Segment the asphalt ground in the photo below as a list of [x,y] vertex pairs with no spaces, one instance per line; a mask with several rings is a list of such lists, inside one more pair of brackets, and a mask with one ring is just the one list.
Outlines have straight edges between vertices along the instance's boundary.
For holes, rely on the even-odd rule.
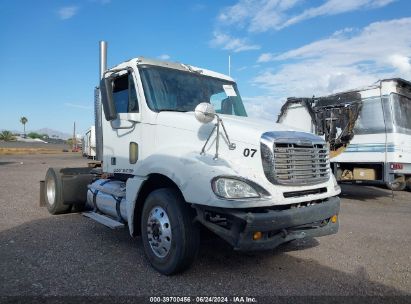
[[86,160],[74,154],[0,156],[0,296],[155,296],[290,296],[346,295],[363,296],[388,296],[411,295],[411,192],[392,192],[382,188],[367,186],[345,185],[341,197],[340,230],[338,234],[319,238],[296,241],[267,252],[251,253],[236,252],[219,239],[202,240],[198,258],[189,270],[181,274],[169,277],[160,274],[151,268],[145,259],[140,237],[131,238],[127,230],[114,231],[78,214],[51,216],[46,209],[39,207],[39,181],[44,178],[47,167],[81,166],[86,164]]

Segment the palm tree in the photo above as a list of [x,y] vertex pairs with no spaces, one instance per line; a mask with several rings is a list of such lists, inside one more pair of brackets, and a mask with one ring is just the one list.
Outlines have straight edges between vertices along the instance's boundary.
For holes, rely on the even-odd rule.
[[20,122],[23,124],[24,130],[24,136],[26,134],[25,127],[25,126],[28,121],[28,119],[27,118],[23,116],[23,117],[20,118]]

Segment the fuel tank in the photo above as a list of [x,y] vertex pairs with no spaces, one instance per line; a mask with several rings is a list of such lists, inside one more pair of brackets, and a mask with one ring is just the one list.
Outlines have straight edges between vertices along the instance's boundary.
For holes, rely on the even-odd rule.
[[119,221],[125,222],[127,221],[126,200],[126,183],[121,181],[108,179],[99,179],[94,182],[88,186],[87,197],[87,209],[91,209],[109,216]]

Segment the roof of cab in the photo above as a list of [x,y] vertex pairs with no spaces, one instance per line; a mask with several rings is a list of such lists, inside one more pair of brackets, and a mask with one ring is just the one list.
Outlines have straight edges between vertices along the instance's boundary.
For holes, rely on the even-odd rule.
[[127,66],[146,65],[158,66],[173,69],[180,70],[188,72],[199,73],[199,74],[226,80],[234,83],[234,79],[227,75],[206,69],[201,68],[186,64],[178,62],[164,61],[156,59],[149,58],[143,57],[137,57],[132,59],[125,61],[109,69],[114,69],[123,68]]

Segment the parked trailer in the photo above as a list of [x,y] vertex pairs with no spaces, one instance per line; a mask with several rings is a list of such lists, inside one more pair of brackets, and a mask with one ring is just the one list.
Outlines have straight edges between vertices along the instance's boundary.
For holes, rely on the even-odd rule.
[[96,156],[96,143],[95,130],[95,126],[91,126],[90,129],[88,129],[83,137],[82,142],[82,148],[83,156],[94,160]]
[[306,237],[316,237],[336,233],[338,229],[339,198],[340,188],[330,171],[327,147],[323,139],[312,134],[296,131],[271,122],[248,118],[236,84],[231,77],[185,64],[153,60],[140,57],[122,63],[110,69],[105,68],[106,43],[101,42],[100,86],[96,91],[95,115],[97,159],[101,161],[101,168],[49,168],[41,192],[49,212],[55,214],[84,209],[84,215],[113,229],[127,227],[132,236],[140,234],[147,259],[156,270],[167,275],[183,271],[192,263],[198,251],[201,225],[212,231],[238,250],[255,250],[270,249],[289,241]]
[[289,98],[282,109],[277,122],[287,125],[292,125],[299,129],[311,132],[324,137],[330,146],[332,168],[338,182],[383,183],[393,190],[411,189],[411,82],[397,78],[380,80],[376,85],[368,87],[323,97],[303,98]]

